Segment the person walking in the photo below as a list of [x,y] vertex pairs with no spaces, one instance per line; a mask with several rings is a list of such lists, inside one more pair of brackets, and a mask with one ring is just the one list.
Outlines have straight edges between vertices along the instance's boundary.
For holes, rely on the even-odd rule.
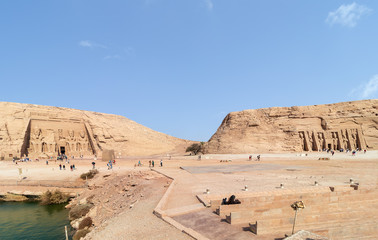
[[152,167],[154,167],[154,160],[152,160]]
[[160,163],[160,167],[163,167],[163,160],[161,158]]

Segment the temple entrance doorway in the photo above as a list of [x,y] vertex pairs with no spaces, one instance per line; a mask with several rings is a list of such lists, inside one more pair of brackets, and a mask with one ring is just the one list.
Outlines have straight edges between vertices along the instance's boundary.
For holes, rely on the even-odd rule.
[[60,149],[60,153],[61,155],[65,154],[65,147],[61,146]]
[[332,144],[328,144],[328,149],[332,150],[330,149],[332,149]]

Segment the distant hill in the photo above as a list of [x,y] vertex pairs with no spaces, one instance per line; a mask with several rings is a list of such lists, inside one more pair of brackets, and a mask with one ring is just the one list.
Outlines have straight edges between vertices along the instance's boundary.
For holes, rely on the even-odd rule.
[[127,156],[184,153],[186,148],[193,142],[180,139],[152,130],[122,116],[65,108],[16,103],[4,102],[0,102],[0,158],[5,159],[27,156],[32,157],[55,157],[59,154],[63,153],[69,156],[92,155],[96,155],[101,156],[103,149],[113,149],[116,155]]
[[216,132],[211,138],[206,145],[206,153],[242,153],[265,152],[288,152],[319,151],[325,149],[331,149],[335,150],[344,149],[378,149],[378,99],[320,105],[295,107],[276,107],[242,111],[229,113],[225,118]]

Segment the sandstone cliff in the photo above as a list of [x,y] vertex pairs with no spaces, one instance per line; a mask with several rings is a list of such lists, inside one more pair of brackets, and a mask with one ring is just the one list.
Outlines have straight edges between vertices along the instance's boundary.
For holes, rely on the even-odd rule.
[[294,107],[276,107],[229,113],[225,118],[215,134],[211,138],[208,142],[206,149],[207,153],[243,153],[264,152],[284,152],[319,151],[325,149],[331,149],[336,150],[345,149],[378,149],[378,99],[360,101],[321,105]]
[[69,156],[94,155],[101,156],[102,149],[114,149],[116,156],[120,155],[148,155],[183,152],[191,142],[173,137],[152,130],[124,117],[115,115],[64,108],[4,102],[0,102],[0,155],[1,159],[8,159],[14,157],[21,157],[25,156],[34,157],[54,157],[63,153]]

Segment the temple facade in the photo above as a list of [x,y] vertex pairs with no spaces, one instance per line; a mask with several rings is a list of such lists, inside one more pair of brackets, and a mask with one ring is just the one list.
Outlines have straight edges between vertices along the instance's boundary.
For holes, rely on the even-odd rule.
[[320,131],[299,131],[298,134],[300,139],[301,149],[304,151],[310,151],[333,150],[339,150],[343,149],[345,150],[366,149],[366,142],[362,133],[361,129],[357,128],[351,129],[336,129]]
[[93,145],[93,140],[85,123],[78,120],[62,121],[55,121],[37,120],[31,119],[27,128],[25,135],[23,146],[21,150],[21,156],[35,158],[40,156],[55,157],[64,154],[68,156],[92,155],[96,153]]

